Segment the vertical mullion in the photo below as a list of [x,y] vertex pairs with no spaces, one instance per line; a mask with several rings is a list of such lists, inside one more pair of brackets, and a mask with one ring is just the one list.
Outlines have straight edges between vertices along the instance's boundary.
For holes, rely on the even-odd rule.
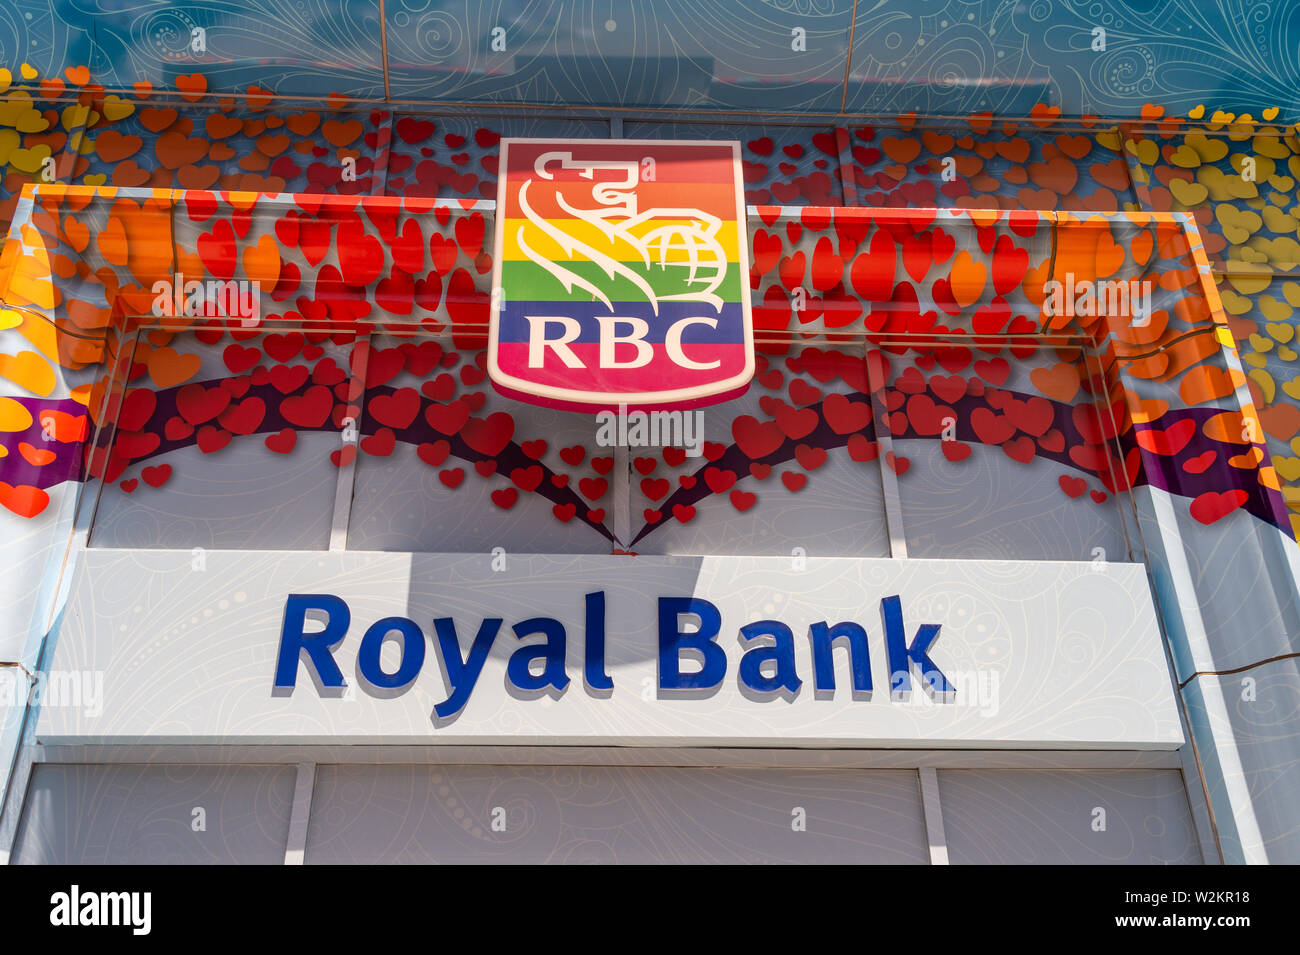
[[[124,343],[120,334],[118,339],[119,351],[114,363],[118,369],[122,369],[120,391],[110,386],[105,395],[103,406],[99,409],[100,421],[90,445],[92,457],[96,452],[104,429],[108,430],[107,439],[103,446],[102,473],[98,479],[93,501],[88,503],[89,509],[84,525],[79,527],[79,515],[74,512],[74,540],[79,549],[86,549],[89,544],[104,489],[107,484],[105,477],[111,450],[116,439],[117,419],[130,386],[130,374],[134,364],[134,356],[145,327],[141,324],[130,339],[130,346],[126,361],[122,362],[120,349]],[[88,469],[85,480],[89,481],[91,476]]]
[[[354,424],[355,434],[352,442],[348,441],[348,427],[342,427],[340,434],[340,447],[346,449],[350,443],[355,444],[356,452],[338,471],[329,542],[329,551],[342,551],[346,549],[348,529],[357,462],[360,452],[360,439],[367,395],[365,387],[367,365],[373,337],[368,334],[354,342],[354,352],[359,345],[363,345],[360,358],[356,363],[348,362],[353,371],[351,381],[359,382],[361,386],[357,401],[358,412]],[[350,384],[349,395],[355,390]]]
[[874,429],[879,451],[877,458],[885,504],[885,513],[892,558],[908,558],[907,548],[896,472],[886,463],[886,456],[893,454],[892,438],[887,419],[888,410],[884,398],[884,391],[887,383],[881,378],[879,369],[884,367],[884,361],[873,362],[873,355],[881,358],[879,350],[868,345],[865,357],[873,412]]
[[309,761],[305,761],[298,764],[290,822],[285,851],[284,865],[300,865],[304,864],[305,848],[310,811],[314,790],[316,763]]
[[631,536],[632,520],[631,481],[630,470],[632,466],[630,448],[625,444],[619,443],[613,447],[615,463],[611,475],[612,479],[614,534],[619,541],[622,549],[627,547]]
[[923,767],[918,770],[920,782],[924,819],[931,865],[948,865],[949,861],[945,830],[936,770],[932,767]]
[[394,139],[393,123],[394,111],[390,105],[385,111],[385,121],[382,130],[382,164],[378,161],[380,157],[376,156],[372,166],[371,175],[372,180],[371,195],[387,195],[388,171]]

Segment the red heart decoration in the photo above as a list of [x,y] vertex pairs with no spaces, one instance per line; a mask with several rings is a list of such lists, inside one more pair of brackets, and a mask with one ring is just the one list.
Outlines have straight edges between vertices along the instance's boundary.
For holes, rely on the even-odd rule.
[[416,450],[417,456],[428,465],[435,468],[439,467],[447,458],[450,452],[450,444],[445,440],[439,440],[433,443],[421,443]]
[[1249,498],[1248,493],[1240,488],[1221,492],[1207,491],[1197,496],[1190,505],[1191,516],[1202,524],[1208,525],[1216,522],[1228,514],[1244,505]]
[[231,401],[231,393],[225,389],[218,387],[210,389],[199,383],[183,386],[177,393],[176,402],[178,412],[190,424],[197,425],[215,418],[224,411]]
[[891,450],[885,454],[885,462],[896,474],[900,476],[905,473],[910,467],[910,459],[896,456]]
[[391,455],[395,447],[395,434],[390,428],[380,428],[374,434],[362,438],[360,444],[361,449],[371,456],[384,457]]
[[311,386],[303,395],[284,398],[280,405],[280,414],[290,423],[302,428],[319,428],[328,420],[333,404],[333,396],[328,387],[318,384]]
[[667,479],[659,478],[644,478],[641,482],[641,489],[645,496],[654,501],[658,501],[667,495],[671,487],[670,483]]
[[425,409],[425,418],[433,429],[445,435],[456,435],[468,421],[470,408],[463,398],[448,404],[432,404]]
[[266,374],[270,380],[270,384],[279,394],[286,395],[304,385],[309,375],[307,365],[273,365]]
[[858,433],[850,436],[847,445],[847,449],[852,460],[859,462],[867,462],[874,461],[879,453],[879,446],[877,442],[869,440],[864,434]]
[[799,464],[807,471],[815,470],[824,464],[827,459],[827,453],[825,449],[812,447],[806,444],[798,444],[795,450],[795,457]]
[[543,470],[540,465],[535,464],[524,468],[513,468],[510,474],[510,480],[522,490],[529,492],[535,491],[540,484],[544,476]]
[[730,498],[731,502],[738,512],[744,512],[750,509],[757,501],[755,494],[738,489],[731,491]]
[[589,500],[594,501],[602,497],[606,492],[608,488],[608,482],[603,478],[584,478],[579,481],[578,485],[580,493]]
[[168,441],[174,442],[183,440],[191,436],[195,429],[180,417],[173,417],[169,419],[164,427],[164,433]]
[[969,457],[972,452],[970,445],[957,441],[941,441],[941,452],[947,460],[954,463],[962,461]]
[[495,457],[510,441],[514,433],[515,425],[514,419],[507,412],[495,412],[486,419],[468,418],[462,429],[462,438],[469,447],[488,457]]
[[380,394],[371,399],[366,410],[379,423],[399,430],[407,428],[414,420],[420,408],[420,397],[414,388],[406,387],[387,395]]
[[223,351],[223,361],[232,373],[239,374],[253,367],[261,356],[261,351],[256,348],[246,348],[236,344],[231,344]]
[[976,434],[983,443],[991,445],[1000,445],[1009,440],[1016,430],[1014,424],[986,408],[978,408],[971,414],[970,423]]
[[1154,454],[1172,456],[1183,450],[1196,432],[1196,422],[1192,419],[1183,419],[1163,430],[1153,429],[1140,429],[1135,431],[1134,437],[1139,447]]
[[210,425],[206,425],[199,429],[196,440],[201,451],[206,454],[215,452],[225,447],[230,441],[232,437],[230,433]]
[[734,485],[737,479],[734,472],[712,466],[705,468],[704,478],[711,491],[715,493],[722,493]]
[[141,476],[145,483],[157,489],[171,477],[173,470],[171,464],[161,464],[156,466],[146,467],[141,471]]
[[276,453],[286,454],[291,452],[296,445],[297,433],[293,429],[285,428],[278,432],[267,436],[264,441],[267,448]]
[[265,417],[266,408],[261,398],[254,396],[248,398],[236,405],[232,404],[218,418],[219,423],[226,429],[234,434],[247,435],[254,433]]
[[1033,440],[1025,435],[1014,440],[1006,442],[1002,446],[1003,451],[1011,458],[1022,463],[1029,463],[1035,455],[1036,446]]
[[965,377],[958,375],[946,376],[936,375],[929,378],[929,386],[931,391],[942,400],[949,403],[956,401],[965,396],[968,388],[968,382]]

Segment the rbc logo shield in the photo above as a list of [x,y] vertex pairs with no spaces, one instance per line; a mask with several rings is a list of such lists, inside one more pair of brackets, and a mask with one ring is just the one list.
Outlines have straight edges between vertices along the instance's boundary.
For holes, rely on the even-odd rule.
[[746,389],[754,369],[748,274],[746,222],[737,142],[502,139],[500,157],[488,371],[497,391],[528,402],[580,410],[689,407],[717,402]]

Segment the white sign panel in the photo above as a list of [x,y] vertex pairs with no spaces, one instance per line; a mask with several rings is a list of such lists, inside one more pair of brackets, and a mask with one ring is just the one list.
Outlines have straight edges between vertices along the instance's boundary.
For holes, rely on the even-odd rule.
[[379,743],[1175,749],[1184,741],[1145,573],[1140,565],[1040,562],[718,557],[448,555],[214,551],[194,560],[187,551],[90,550],[82,554],[50,666],[50,681],[93,690],[42,700],[36,735],[46,743]]

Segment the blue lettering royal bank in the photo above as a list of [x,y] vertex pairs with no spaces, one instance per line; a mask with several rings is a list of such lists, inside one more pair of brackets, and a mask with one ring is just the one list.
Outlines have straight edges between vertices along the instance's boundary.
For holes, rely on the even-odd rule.
[[[724,624],[716,604],[698,597],[661,597],[658,601],[658,687],[660,696],[714,690],[726,679],[729,658],[719,639]],[[292,594],[286,599],[274,680],[276,689],[293,690],[301,666],[308,667],[320,688],[341,690],[348,686],[333,653],[349,634],[352,613],[343,598],[328,594]],[[952,702],[955,688],[928,655],[940,633],[940,624],[920,624],[908,642],[899,595],[880,600],[881,629],[892,701],[910,698],[914,670],[935,701]],[[367,627],[357,649],[357,670],[371,691],[399,690],[410,685],[421,672],[427,655],[426,634],[414,620],[390,615]],[[744,691],[771,699],[798,694],[803,684],[796,667],[796,638],[790,626],[776,620],[762,620],[740,626],[737,637],[742,650],[736,677]],[[538,615],[511,625],[517,641],[542,636],[543,641],[518,644],[507,660],[506,680],[520,691],[564,691],[570,682],[566,657],[569,636],[560,620]],[[433,708],[438,719],[453,717],[465,707],[505,622],[502,617],[483,618],[465,653],[455,620],[442,616],[432,621],[434,644],[446,678],[448,697]],[[836,690],[835,647],[847,650],[847,673],[856,699],[868,698],[873,690],[868,632],[860,623],[820,621],[808,627],[815,690],[819,693]],[[599,591],[585,594],[584,681],[590,691],[611,691],[615,687],[605,665],[605,593]],[[390,637],[400,641],[399,663],[390,672],[381,666],[381,650]],[[325,626],[308,633],[309,615]],[[682,668],[693,659],[696,669]]]

